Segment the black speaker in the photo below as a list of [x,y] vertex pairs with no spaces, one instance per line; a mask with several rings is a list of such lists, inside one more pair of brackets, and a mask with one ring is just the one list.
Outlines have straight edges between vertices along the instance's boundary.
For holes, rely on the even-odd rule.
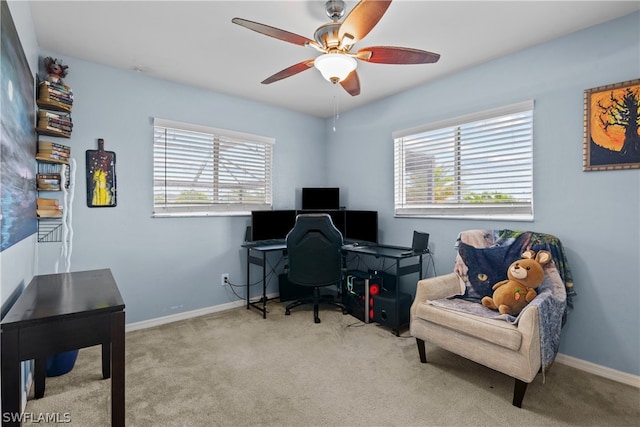
[[292,283],[288,280],[287,274],[279,274],[279,297],[281,302],[297,299],[313,295],[313,287],[309,286],[303,286]]
[[404,293],[398,293],[398,306],[399,314],[396,310],[396,292],[384,292],[373,297],[373,321],[382,325],[394,328],[397,326],[405,324],[409,322],[410,309],[411,303],[411,295]]

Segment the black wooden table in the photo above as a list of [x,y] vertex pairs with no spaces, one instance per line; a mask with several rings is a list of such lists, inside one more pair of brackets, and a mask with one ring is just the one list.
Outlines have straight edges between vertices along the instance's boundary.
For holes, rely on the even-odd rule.
[[[46,359],[54,354],[95,345],[102,345],[102,374],[105,379],[111,377],[111,417],[113,426],[125,426],[125,311],[125,305],[114,279],[109,269],[35,276],[1,322],[1,382],[2,426],[21,425],[21,375],[20,362],[33,359],[35,363],[35,398],[45,396]],[[73,422],[73,413],[69,416]]]

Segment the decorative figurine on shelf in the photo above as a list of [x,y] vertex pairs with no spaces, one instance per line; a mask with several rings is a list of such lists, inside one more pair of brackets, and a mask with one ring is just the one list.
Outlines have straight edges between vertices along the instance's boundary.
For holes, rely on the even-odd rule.
[[48,73],[46,81],[63,85],[64,83],[62,80],[63,77],[66,77],[67,73],[68,66],[62,64],[62,62],[57,59],[51,57],[47,57],[43,59],[45,68]]

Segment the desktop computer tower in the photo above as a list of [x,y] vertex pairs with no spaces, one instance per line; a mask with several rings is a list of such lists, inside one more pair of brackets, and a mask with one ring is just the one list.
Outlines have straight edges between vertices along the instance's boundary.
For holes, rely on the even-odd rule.
[[369,323],[373,320],[374,312],[373,310],[374,302],[373,298],[381,292],[382,279],[379,276],[362,271],[348,271],[345,277],[342,290],[343,302],[347,309],[348,313],[365,323]]
[[394,292],[396,288],[396,284],[397,280],[396,275],[384,271],[380,271],[369,269],[369,274],[377,276],[380,278],[382,286],[381,287],[380,292]]
[[382,325],[394,328],[398,325],[402,325],[409,322],[411,299],[411,295],[400,292],[397,294],[398,302],[398,306],[396,311],[396,292],[383,292],[373,297],[373,321]]

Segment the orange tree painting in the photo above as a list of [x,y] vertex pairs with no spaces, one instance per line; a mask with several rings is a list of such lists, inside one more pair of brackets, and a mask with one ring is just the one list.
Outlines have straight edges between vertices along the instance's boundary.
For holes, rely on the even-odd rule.
[[585,111],[584,170],[602,170],[640,168],[640,79],[631,81],[585,90]]

